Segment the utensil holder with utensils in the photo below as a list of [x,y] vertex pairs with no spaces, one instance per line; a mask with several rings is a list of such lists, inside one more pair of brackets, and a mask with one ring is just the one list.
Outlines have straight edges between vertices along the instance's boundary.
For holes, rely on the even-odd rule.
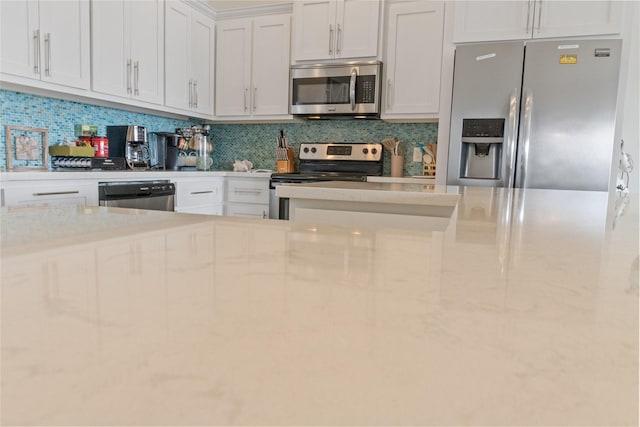
[[422,176],[435,177],[436,173],[436,156],[437,144],[429,144],[425,147],[421,146],[423,153],[423,171]]

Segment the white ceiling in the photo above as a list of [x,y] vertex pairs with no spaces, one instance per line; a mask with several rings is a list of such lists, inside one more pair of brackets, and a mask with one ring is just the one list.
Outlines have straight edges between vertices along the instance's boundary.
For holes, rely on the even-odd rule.
[[274,4],[285,3],[291,3],[293,0],[207,0],[207,2],[215,11],[223,10],[238,9],[258,6],[262,6]]

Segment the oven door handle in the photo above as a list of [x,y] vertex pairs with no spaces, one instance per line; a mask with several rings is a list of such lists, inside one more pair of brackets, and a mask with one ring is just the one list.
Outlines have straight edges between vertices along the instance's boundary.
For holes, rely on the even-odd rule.
[[350,84],[349,86],[350,94],[349,92],[350,97],[351,109],[353,111],[355,111],[356,105],[356,101],[355,97],[356,95],[355,90],[357,74],[357,69],[353,68],[351,72]]

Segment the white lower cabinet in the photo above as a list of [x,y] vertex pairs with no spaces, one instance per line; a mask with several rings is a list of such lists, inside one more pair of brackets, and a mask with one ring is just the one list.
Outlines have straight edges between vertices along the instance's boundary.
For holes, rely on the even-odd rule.
[[269,217],[269,176],[262,178],[242,178],[226,177],[224,214],[227,216],[246,217],[255,217],[265,219]]
[[186,213],[212,215],[223,215],[224,187],[224,182],[222,177],[213,177],[211,178],[180,178],[172,180],[176,185],[175,211],[181,213]]
[[47,181],[16,181],[3,183],[2,188],[2,206],[9,206],[42,205],[63,204],[73,204],[83,206],[98,206],[98,182],[95,180],[49,180]]

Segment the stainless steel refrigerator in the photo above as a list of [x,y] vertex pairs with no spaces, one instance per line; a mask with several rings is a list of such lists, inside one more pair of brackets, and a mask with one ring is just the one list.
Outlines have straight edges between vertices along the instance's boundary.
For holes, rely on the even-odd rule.
[[607,191],[610,181],[615,143],[614,136],[621,43],[620,39],[575,40],[524,41],[460,45],[456,47],[447,183],[457,185],[494,186]]

